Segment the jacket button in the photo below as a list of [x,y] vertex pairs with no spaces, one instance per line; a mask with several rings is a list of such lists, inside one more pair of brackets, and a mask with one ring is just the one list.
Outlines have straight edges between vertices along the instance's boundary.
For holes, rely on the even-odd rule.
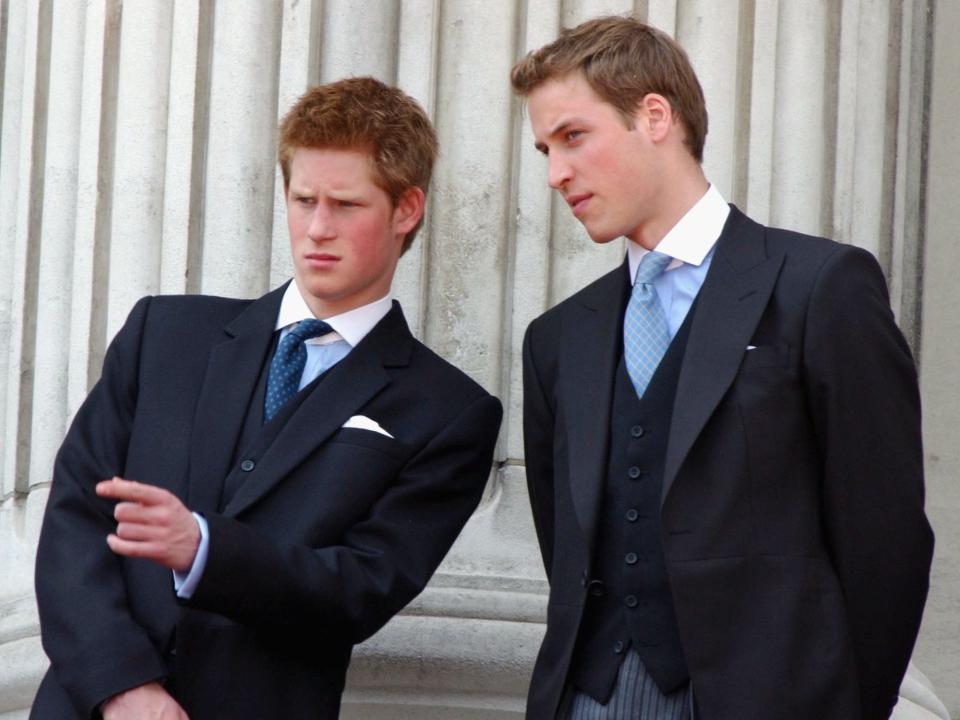
[[644,435],[644,430],[642,426],[638,425],[631,426],[630,432],[631,436],[635,438],[639,438]]
[[624,649],[624,642],[619,640],[614,643],[613,650],[615,654],[621,654]]
[[625,516],[627,521],[632,523],[638,519],[639,515],[638,510],[631,508],[626,511]]
[[635,565],[638,561],[638,555],[633,552],[628,552],[625,556],[625,560],[626,564],[631,565]]
[[255,469],[255,462],[250,459],[244,459],[240,464],[240,469],[245,472],[249,472]]
[[628,477],[631,479],[635,479],[639,478],[641,474],[641,469],[637,466],[631,466],[628,470]]
[[636,596],[631,594],[626,596],[624,601],[626,606],[629,608],[636,608],[638,604],[638,600]]
[[586,587],[589,594],[596,597],[604,596],[606,592],[606,587],[603,581],[594,579],[588,582]]

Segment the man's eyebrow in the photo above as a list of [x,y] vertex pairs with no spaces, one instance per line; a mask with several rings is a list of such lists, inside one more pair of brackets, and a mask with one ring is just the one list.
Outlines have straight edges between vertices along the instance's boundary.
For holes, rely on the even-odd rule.
[[548,132],[547,137],[553,137],[559,135],[571,125],[577,121],[574,119],[564,119],[557,125]]
[[[564,119],[549,131],[546,136],[548,139],[560,135],[571,125],[576,123],[577,119]],[[542,153],[546,155],[549,153],[546,143],[539,141],[535,143],[535,148]]]

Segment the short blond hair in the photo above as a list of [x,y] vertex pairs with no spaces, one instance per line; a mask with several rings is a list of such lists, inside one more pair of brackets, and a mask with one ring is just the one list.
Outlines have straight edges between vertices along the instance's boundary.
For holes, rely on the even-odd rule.
[[514,65],[511,71],[511,83],[516,93],[525,96],[547,81],[580,72],[597,95],[616,109],[628,126],[632,126],[634,114],[641,100],[649,93],[658,93],[666,98],[685,131],[684,142],[696,160],[702,162],[708,120],[702,89],[685,51],[667,34],[632,17],[606,16],[587,21],[574,28],[563,30],[557,40],[530,53]]

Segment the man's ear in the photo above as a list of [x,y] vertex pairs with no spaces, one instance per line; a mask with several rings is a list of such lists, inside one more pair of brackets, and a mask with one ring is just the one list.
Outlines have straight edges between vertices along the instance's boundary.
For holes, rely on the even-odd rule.
[[425,204],[425,194],[421,188],[413,186],[408,188],[401,193],[396,202],[394,210],[394,216],[395,232],[405,235],[415,227],[423,215]]
[[662,142],[669,134],[674,124],[674,116],[670,102],[663,96],[657,93],[649,93],[640,100],[636,115],[636,123],[642,126],[654,142]]

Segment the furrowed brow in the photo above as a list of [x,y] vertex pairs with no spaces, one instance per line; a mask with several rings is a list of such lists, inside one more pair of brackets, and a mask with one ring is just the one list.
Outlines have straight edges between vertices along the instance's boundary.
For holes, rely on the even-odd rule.
[[574,122],[571,120],[564,120],[548,132],[548,137],[555,137],[563,134],[563,132]]

